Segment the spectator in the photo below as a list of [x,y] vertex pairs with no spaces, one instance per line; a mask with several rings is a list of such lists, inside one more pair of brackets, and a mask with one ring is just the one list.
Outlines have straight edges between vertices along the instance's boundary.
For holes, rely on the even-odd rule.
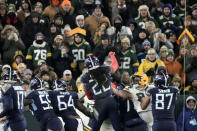
[[146,22],[145,25],[145,29],[149,35],[149,39],[151,42],[152,44],[154,40],[154,38],[157,32],[158,33],[160,30],[158,28],[156,29],[154,22],[150,21],[148,22]]
[[52,56],[50,48],[46,42],[44,40],[44,35],[40,32],[35,35],[35,40],[34,40],[32,45],[28,48],[28,52],[26,57],[27,63],[28,68],[32,69],[36,69],[38,66],[38,62],[39,60],[43,60],[47,62],[48,65],[52,64],[51,63],[51,56]]
[[177,43],[177,36],[175,32],[173,31],[168,31],[170,32],[166,31],[165,33],[166,35],[167,40],[168,39],[171,44],[172,42],[173,48],[174,46],[173,50],[175,54],[175,56],[176,58],[179,54],[179,48],[180,48],[178,44]]
[[127,14],[126,12],[128,20],[129,18],[133,19],[137,17],[138,15],[138,9],[141,4],[140,0],[130,0],[127,7]]
[[44,81],[43,86],[46,90],[48,90],[50,86],[51,88],[53,81],[51,81],[49,71],[44,70],[40,72],[40,78]]
[[[1,28],[3,28],[6,24],[6,15],[7,17],[6,12],[6,4],[2,2],[0,2],[0,26],[3,26]],[[3,29],[0,29],[1,30]]]
[[74,10],[78,13],[76,14],[80,14],[84,15],[85,18],[89,16],[93,13],[94,7],[94,0],[83,0],[83,4],[81,8],[82,9],[76,10]]
[[130,40],[126,37],[122,39],[121,42],[122,48],[121,52],[120,57],[121,66],[119,68],[121,73],[125,72],[124,71],[128,72],[130,76],[134,74],[136,72],[137,72],[139,64],[137,57],[133,50],[131,45],[130,44]]
[[16,29],[17,27],[17,30],[21,31],[22,25],[22,23],[17,15],[16,8],[14,4],[9,4],[7,8],[8,12],[7,10],[6,24],[9,25],[13,25]]
[[159,18],[160,29],[161,27],[162,32],[165,32],[167,30],[171,30],[177,33],[179,32],[177,31],[181,31],[179,30],[183,28],[183,27],[181,23],[180,18],[178,17],[174,14],[173,13],[173,9],[171,4],[164,4],[162,7],[163,16],[162,14]]
[[138,72],[141,72],[146,73],[147,77],[148,75],[149,81],[150,82],[152,82],[152,78],[155,74],[156,71],[159,66],[165,66],[163,62],[157,58],[156,57],[157,54],[156,53],[155,49],[151,48],[150,48],[147,53],[147,56],[146,60],[143,61],[140,65],[138,69]]
[[85,30],[78,27],[74,29],[73,29],[70,34],[75,38],[72,39],[74,39],[73,43],[70,47],[70,51],[71,50],[74,57],[74,58],[73,62],[74,61],[71,66],[72,70],[75,71],[76,76],[79,76],[81,72],[84,68],[84,61],[86,57],[92,54],[91,48],[89,44],[84,38],[86,35],[86,34]]
[[14,60],[15,51],[20,50],[24,50],[25,48],[25,47],[22,41],[19,36],[19,32],[14,26],[10,25],[6,25],[2,31],[1,32],[1,37],[3,38],[4,42],[2,43],[3,47],[2,46],[3,56],[3,63],[6,64],[12,65],[12,64]]
[[154,18],[150,16],[149,7],[146,5],[140,5],[138,9],[138,15],[135,19],[135,20],[140,28],[145,29],[145,23],[149,21],[153,21],[157,29],[158,27],[159,29],[159,26],[157,22]]
[[[138,37],[136,42],[135,40],[136,53],[143,52],[143,48],[142,44],[146,38],[147,40],[148,38],[148,34],[146,30],[144,29],[140,29],[139,32]],[[151,44],[151,46],[152,46],[152,45]]]
[[[39,60],[38,62],[38,66],[40,66],[36,69],[38,70],[35,70],[35,76],[41,78],[41,75],[42,74],[42,75],[44,74],[46,73],[43,73],[43,74],[42,73],[42,72],[43,71],[47,72],[49,74],[49,78],[48,81],[51,82],[52,82],[57,79],[57,76],[55,72],[54,72],[52,67],[48,66],[46,62],[43,60]],[[53,83],[48,83],[51,84]]]
[[133,42],[137,41],[138,35],[139,34],[137,24],[134,19],[129,19],[127,23],[127,25],[130,29],[132,33],[133,38],[132,41]]
[[64,70],[66,69],[70,69],[71,68],[70,65],[73,61],[74,58],[72,53],[70,49],[69,50],[69,46],[64,43],[63,42],[63,36],[59,35],[57,35],[54,40],[53,47],[52,61],[55,61],[51,64],[53,64],[54,70],[57,74],[58,78],[61,78]]
[[183,131],[181,130],[188,131],[193,131],[197,130],[197,121],[196,123],[197,115],[196,102],[197,102],[195,98],[192,96],[188,96],[186,100],[186,105],[185,110],[180,113],[177,123],[177,131]]
[[[84,29],[85,29],[85,20],[83,15],[77,15],[76,18],[76,25],[81,28]],[[91,39],[91,35],[90,31],[86,30],[86,38],[85,36],[86,41],[90,43],[91,47],[95,47],[92,45],[94,44]]]
[[122,17],[123,21],[124,26],[128,20],[127,16],[127,12],[128,6],[127,8],[126,0],[121,0],[117,1],[118,5],[117,3],[118,14]]
[[138,53],[137,54],[138,59],[139,63],[143,62],[146,58],[148,50],[151,48],[151,44],[148,39],[145,39],[143,43],[142,42],[143,51]]
[[191,11],[191,15],[188,15],[187,17],[188,23],[187,24],[185,23],[188,28],[192,33],[193,35],[194,33],[196,37],[197,33],[197,28],[196,24],[197,20],[197,4],[194,4],[192,7]]
[[178,74],[181,78],[181,85],[183,85],[185,81],[183,80],[185,80],[185,76],[182,65],[176,60],[175,61],[174,53],[172,49],[169,49],[167,53],[166,61],[164,61],[168,74],[171,78],[171,80],[174,76],[174,75]]
[[192,83],[186,87],[185,86],[184,92],[185,90],[185,94],[196,94],[197,92],[197,75],[195,74],[191,79],[190,83]]
[[35,39],[35,35],[40,32],[45,33],[44,31],[46,30],[42,24],[40,22],[40,14],[36,12],[32,12],[31,15],[30,19],[23,27],[23,29],[21,33],[21,37],[27,49],[30,47]]
[[163,33],[158,32],[158,33],[155,34],[154,39],[154,44],[153,48],[156,49],[157,52],[159,52],[159,49],[163,46],[161,45],[165,45],[169,48],[167,49],[173,49],[174,48],[172,43],[167,39],[165,34]]
[[18,66],[18,70],[17,73],[20,79],[21,80],[25,78],[25,74],[24,73],[26,69],[26,65],[24,63],[20,63]]
[[71,45],[73,42],[72,36],[70,36],[70,33],[71,29],[69,25],[65,25],[64,29],[60,31],[62,31],[63,38],[63,42],[69,44],[67,45]]
[[31,2],[30,4],[29,0],[22,0],[20,8],[17,12],[18,16],[18,17],[24,26],[25,21],[28,17],[29,15],[30,17],[31,11]]
[[75,17],[76,17],[74,13],[74,8],[72,6],[70,1],[69,0],[66,0],[62,1],[60,8],[60,13],[62,16],[64,25],[68,24],[69,26],[70,24],[71,29],[74,29],[76,26],[75,21]]
[[23,63],[24,57],[23,53],[19,50],[17,50],[16,52],[15,50],[14,61],[12,64],[12,68],[15,70],[18,70],[18,65],[21,63]]
[[185,65],[183,64],[188,64],[190,63],[185,63],[185,61],[187,61],[189,54],[189,46],[180,45],[179,52],[179,54],[176,58],[177,61],[182,64],[183,67]]
[[55,15],[59,12],[60,8],[59,7],[61,3],[61,1],[59,0],[50,0],[50,5],[49,5],[45,8],[43,13],[47,16],[49,17],[51,23],[53,20]]
[[113,46],[109,44],[109,38],[107,34],[103,34],[101,37],[101,44],[99,46],[95,47],[94,52],[94,54],[99,60],[100,65],[103,65],[105,60],[108,55],[109,52],[111,51],[116,52],[116,56],[118,57],[118,53],[115,48],[114,46],[113,48]]
[[57,13],[54,17],[53,21],[58,29],[61,30],[63,29],[65,24],[64,24],[62,15],[59,13]]
[[63,73],[62,81],[63,79],[67,85],[66,89],[69,91],[73,91],[78,92],[78,90],[76,86],[76,82],[72,77],[72,72],[69,70],[65,70]]
[[168,49],[164,44],[160,49],[159,56],[161,61],[162,60],[164,62],[166,60]]
[[183,93],[184,88],[181,84],[181,77],[177,74],[175,75],[174,76],[171,82],[171,85],[178,87],[181,94]]
[[48,32],[46,36],[46,41],[52,50],[52,44],[54,43],[54,39],[56,36],[61,34],[61,30],[58,28],[57,28],[56,24],[52,22],[52,24],[51,22],[48,28]]
[[190,48],[190,55],[187,57],[186,62],[186,70],[185,68],[186,76],[186,84],[188,84],[193,76],[196,75],[197,71],[196,66],[197,68],[197,46],[196,45],[192,45]]
[[38,13],[39,15],[40,13],[40,19],[39,23],[40,23],[45,27],[43,28],[47,28],[49,25],[50,21],[48,16],[43,13],[43,4],[40,2],[36,2],[34,6],[33,7],[33,11]]
[[31,70],[30,69],[26,69],[24,72],[24,79],[25,79],[30,83],[31,80],[33,75]]
[[[174,9],[174,14],[180,18],[181,18],[181,23],[183,26],[185,19],[185,11],[189,11],[189,7],[185,0],[179,0],[178,2],[177,0],[177,5]],[[185,7],[186,5],[186,9]]]
[[100,24],[101,20],[104,19],[108,19],[105,15],[104,17],[101,9],[101,4],[96,4],[94,8],[94,10],[92,14],[92,15],[89,16],[85,18],[85,28],[89,31],[91,32],[91,36],[93,37],[96,30]]

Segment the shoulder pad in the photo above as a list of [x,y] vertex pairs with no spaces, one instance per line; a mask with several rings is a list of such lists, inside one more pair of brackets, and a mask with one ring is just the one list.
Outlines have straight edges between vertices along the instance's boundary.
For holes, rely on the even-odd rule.
[[2,86],[2,91],[5,93],[12,87],[9,83],[8,85],[4,86]]
[[146,92],[147,95],[150,95],[149,91],[154,88],[156,87],[152,84],[150,85],[148,85],[145,92]]

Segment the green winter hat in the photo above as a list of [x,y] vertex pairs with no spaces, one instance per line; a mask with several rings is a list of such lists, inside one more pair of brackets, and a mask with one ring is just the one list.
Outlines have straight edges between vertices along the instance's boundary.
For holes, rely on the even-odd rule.
[[174,51],[171,49],[169,49],[167,53],[167,56],[171,56],[169,55],[174,56]]

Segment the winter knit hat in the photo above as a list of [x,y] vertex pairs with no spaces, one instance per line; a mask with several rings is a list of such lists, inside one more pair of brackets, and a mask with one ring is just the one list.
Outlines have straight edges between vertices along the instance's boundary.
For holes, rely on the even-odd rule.
[[168,47],[164,45],[160,48],[160,53],[166,51],[167,52],[168,51]]
[[68,0],[64,0],[61,4],[62,9],[65,5],[69,5],[70,8],[71,6],[71,2]]
[[145,39],[142,44],[143,48],[145,45],[151,46],[151,44],[149,40],[147,39]]
[[174,56],[174,51],[171,49],[169,49],[167,53],[167,56]]
[[130,41],[128,37],[123,37],[125,38],[121,39],[121,43],[122,45],[126,43],[130,46]]
[[175,75],[174,76],[172,80],[172,84],[173,82],[177,82],[181,83],[181,77],[177,74]]

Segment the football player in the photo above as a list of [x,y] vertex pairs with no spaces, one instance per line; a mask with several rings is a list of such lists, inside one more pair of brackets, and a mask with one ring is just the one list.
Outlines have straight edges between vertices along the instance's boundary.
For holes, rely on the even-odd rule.
[[17,75],[16,71],[11,71],[11,68],[10,68],[4,72],[3,73],[3,79],[2,83],[3,83],[1,91],[2,95],[1,101],[3,104],[3,110],[0,114],[0,121],[2,122],[6,120],[7,119],[4,126],[4,130],[7,130],[9,126],[11,130],[14,131],[25,131],[26,127],[27,127],[26,122],[26,120],[23,113],[24,113],[24,90],[21,86],[17,81]]
[[90,113],[86,110],[85,109],[82,105],[78,99],[77,93],[75,92],[68,92],[65,87],[67,86],[65,82],[63,80],[57,79],[59,80],[55,80],[52,87],[53,87],[53,91],[50,91],[48,92],[51,100],[51,103],[54,108],[54,110],[58,116],[62,117],[63,121],[66,123],[64,127],[65,129],[65,131],[82,131],[83,129],[83,124],[81,119],[77,113],[76,114],[75,106],[81,111],[85,114],[89,116],[90,116]]
[[27,95],[26,98],[25,105],[30,105],[30,109],[33,113],[33,114],[36,118],[41,124],[41,131],[49,131],[47,130],[54,131],[61,131],[62,127],[61,121],[59,119],[56,115],[54,111],[52,106],[51,105],[51,100],[49,99],[49,95],[47,91],[44,89],[43,85],[44,81],[42,79],[35,77],[35,78],[31,80],[30,86],[31,90]]
[[[122,124],[124,127],[124,131],[148,131],[147,125],[144,120],[141,119],[136,110],[134,107],[134,103],[133,103],[132,99],[134,99],[134,95],[132,95],[130,91],[131,89],[131,82],[130,77],[128,72],[123,72],[121,79],[121,85],[118,85],[117,88],[113,88],[113,91],[115,95],[119,96],[121,97],[117,97],[117,98],[119,105],[121,120]],[[121,99],[124,98],[126,99]]]
[[174,120],[174,110],[176,102],[176,95],[179,91],[177,87],[173,86],[167,86],[168,84],[168,80],[167,76],[163,73],[162,73],[155,75],[154,81],[155,87],[153,87],[153,86],[147,89],[147,95],[146,97],[141,99],[141,105],[142,109],[146,109],[146,108],[150,102],[150,98],[151,99],[152,107],[152,112],[154,120],[153,126],[152,129],[154,131],[176,131],[176,124]]
[[148,78],[145,73],[140,72],[136,72],[133,77],[135,78],[132,78],[136,80],[139,79],[139,81],[134,84],[132,88],[129,89],[129,92],[132,93],[133,97],[132,102],[133,100],[134,106],[135,108],[141,118],[146,122],[149,129],[149,131],[152,131],[153,119],[151,105],[149,104],[147,108],[143,110],[140,105],[140,100],[146,96],[145,89],[148,87],[146,86],[151,86],[153,85],[148,85]]
[[120,131],[119,119],[118,106],[116,101],[112,95],[111,83],[110,74],[110,68],[101,66],[100,67],[98,58],[92,55],[90,56],[88,56],[85,60],[85,64],[88,69],[88,72],[83,75],[81,80],[84,84],[85,88],[85,92],[89,99],[94,99],[95,101],[94,112],[93,110],[94,118],[95,118],[92,127],[92,131],[99,131],[102,124],[104,120],[105,120],[108,118],[111,120],[113,128],[116,130],[114,131]]

